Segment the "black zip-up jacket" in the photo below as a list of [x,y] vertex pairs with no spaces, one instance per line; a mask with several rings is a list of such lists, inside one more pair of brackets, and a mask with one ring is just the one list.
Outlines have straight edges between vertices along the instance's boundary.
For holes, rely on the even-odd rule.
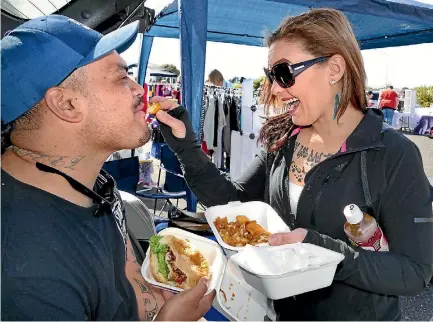
[[[347,152],[340,152],[322,162],[309,171],[305,179],[305,186],[299,200],[296,221],[291,213],[288,186],[288,166],[291,162],[296,135],[290,138],[287,145],[275,154],[265,152],[259,153],[249,168],[238,181],[233,182],[215,167],[197,144],[186,110],[179,107],[169,113],[186,123],[187,134],[185,139],[178,139],[173,136],[170,129],[162,124],[161,129],[166,140],[181,162],[189,187],[204,204],[211,206],[238,200],[244,202],[256,200],[268,202],[289,226],[306,228],[308,232],[304,241],[342,253],[346,256],[337,269],[333,283],[330,287],[274,302],[280,320],[396,320],[400,318],[400,307],[399,296],[415,295],[423,291],[433,274],[433,243],[432,190],[423,170],[422,160],[418,148],[408,139],[393,130],[383,131],[383,116],[380,111],[369,109],[360,123],[346,141]],[[344,207],[352,203],[357,204],[364,211],[376,218],[389,243],[390,252],[373,252],[351,246],[343,230],[345,219],[343,212]]]

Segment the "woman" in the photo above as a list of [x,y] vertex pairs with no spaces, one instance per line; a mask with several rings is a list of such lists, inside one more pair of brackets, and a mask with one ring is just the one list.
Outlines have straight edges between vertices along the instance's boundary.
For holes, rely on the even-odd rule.
[[209,73],[207,82],[210,86],[211,85],[228,88],[233,88],[233,84],[230,82],[225,80],[222,74],[219,70],[215,69]]
[[[274,302],[280,320],[396,320],[400,318],[399,295],[416,295],[424,290],[433,273],[433,235],[432,204],[430,186],[424,173],[420,154],[416,146],[402,135],[383,125],[383,114],[377,109],[367,109],[365,90],[366,76],[360,51],[350,25],[342,13],[336,10],[320,9],[286,19],[276,31],[268,37],[269,67],[266,71],[268,79],[264,89],[264,100],[268,109],[273,105],[280,114],[269,119],[262,129],[260,138],[266,149],[256,157],[248,171],[236,182],[231,182],[217,170],[200,149],[185,110],[168,102],[162,105],[171,112],[159,111],[157,116],[161,123],[164,136],[182,164],[190,187],[201,201],[208,205],[224,204],[236,200],[244,201],[261,200],[268,202],[294,231],[288,233],[271,235],[271,245],[300,242],[310,243],[342,253],[346,256],[338,268],[331,287]],[[374,252],[351,246],[343,230],[345,219],[343,212],[345,206],[354,202],[364,211],[375,217],[388,240],[390,252]]]

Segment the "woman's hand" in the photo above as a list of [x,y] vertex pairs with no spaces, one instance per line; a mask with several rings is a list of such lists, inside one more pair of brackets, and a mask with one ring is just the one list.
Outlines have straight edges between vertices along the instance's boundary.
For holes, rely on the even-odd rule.
[[275,246],[303,242],[308,232],[306,229],[300,228],[298,228],[290,232],[272,234],[269,239],[269,243],[271,246]]
[[168,114],[167,111],[173,110],[179,106],[176,100],[171,99],[157,96],[150,99],[150,103],[159,103],[162,109],[158,111],[155,116],[156,116],[157,120],[171,128],[173,135],[177,138],[183,139],[186,135],[186,128],[184,123]]

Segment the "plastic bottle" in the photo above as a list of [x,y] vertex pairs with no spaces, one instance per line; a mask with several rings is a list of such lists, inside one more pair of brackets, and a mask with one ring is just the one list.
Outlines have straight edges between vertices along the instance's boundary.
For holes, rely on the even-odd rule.
[[358,206],[354,204],[351,204],[345,207],[344,212],[347,221],[344,225],[344,230],[347,236],[354,246],[359,246],[366,250],[377,251],[389,251],[388,244],[382,230],[372,216],[362,212]]

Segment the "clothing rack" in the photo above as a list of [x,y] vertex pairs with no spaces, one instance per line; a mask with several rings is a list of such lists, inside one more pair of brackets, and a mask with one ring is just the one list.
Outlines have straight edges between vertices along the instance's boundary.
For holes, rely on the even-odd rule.
[[242,95],[242,89],[237,89],[225,87],[218,86],[212,85],[205,85],[204,88],[204,95],[208,95],[209,92],[214,91],[214,94],[232,94],[239,97]]
[[[221,169],[228,169],[230,165],[231,141],[231,131],[238,131],[240,127],[240,105],[242,93],[242,89],[237,89],[205,84],[203,92],[202,108],[201,112],[199,140],[207,143],[202,147],[206,150],[213,151],[210,155],[214,157],[214,163]],[[208,130],[213,127],[214,131],[212,136],[212,131]]]

